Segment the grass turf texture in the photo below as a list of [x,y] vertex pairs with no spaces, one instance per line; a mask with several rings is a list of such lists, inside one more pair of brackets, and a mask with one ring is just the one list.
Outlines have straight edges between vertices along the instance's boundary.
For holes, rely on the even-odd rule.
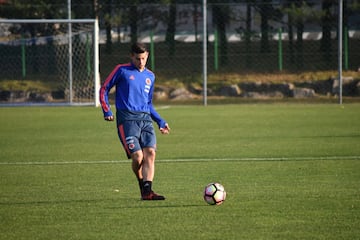
[[[114,124],[103,121],[100,109],[89,107],[60,107],[0,108],[0,223],[0,239],[190,239],[356,239],[360,234],[360,127],[360,104],[337,105],[321,104],[245,104],[241,105],[193,106],[174,106],[159,109],[160,114],[168,120],[173,132],[168,136],[158,136],[158,151],[156,177],[153,188],[166,196],[168,200],[157,202],[141,202],[136,181],[118,141]],[[221,206],[209,206],[202,200],[202,191],[206,184],[215,180],[223,184],[228,194],[227,199]]]

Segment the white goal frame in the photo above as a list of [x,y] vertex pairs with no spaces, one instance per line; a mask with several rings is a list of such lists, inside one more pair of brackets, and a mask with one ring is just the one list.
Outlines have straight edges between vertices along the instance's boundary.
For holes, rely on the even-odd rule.
[[[80,105],[73,103],[72,88],[73,81],[72,70],[72,41],[71,24],[76,23],[92,23],[94,27],[94,55],[93,59],[94,63],[94,103],[95,107],[100,106],[99,96],[100,84],[99,61],[99,25],[97,19],[0,19],[0,23],[10,24],[39,23],[67,23],[69,28],[69,34],[68,32],[69,42],[69,50],[68,54],[69,60],[69,64],[68,79],[70,88],[69,95],[70,93],[69,102],[70,105]],[[84,103],[85,105],[89,105],[89,103]],[[48,104],[51,105],[51,103]]]

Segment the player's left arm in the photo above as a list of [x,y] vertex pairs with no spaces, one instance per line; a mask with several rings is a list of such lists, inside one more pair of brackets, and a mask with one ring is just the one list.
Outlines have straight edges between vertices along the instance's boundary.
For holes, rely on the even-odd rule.
[[167,122],[163,119],[161,117],[155,109],[151,103],[150,105],[150,111],[151,117],[157,124],[161,133],[166,134],[168,134],[170,132],[170,128]]
[[168,123],[164,120],[156,110],[153,105],[152,102],[152,98],[153,88],[152,88],[149,95],[149,105],[151,118],[156,122],[158,126],[161,133],[163,134],[167,134],[170,132],[170,128]]

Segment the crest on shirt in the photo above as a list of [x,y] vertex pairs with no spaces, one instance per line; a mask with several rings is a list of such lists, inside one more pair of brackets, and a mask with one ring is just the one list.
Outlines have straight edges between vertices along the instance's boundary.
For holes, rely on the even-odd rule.
[[135,76],[134,75],[130,75],[129,79],[131,80],[135,80]]
[[151,81],[150,78],[146,78],[145,82],[146,82],[147,85],[151,85]]

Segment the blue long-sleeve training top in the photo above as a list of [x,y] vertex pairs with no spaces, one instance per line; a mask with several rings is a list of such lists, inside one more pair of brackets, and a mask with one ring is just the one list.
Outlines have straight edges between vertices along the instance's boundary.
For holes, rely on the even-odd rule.
[[[138,120],[140,115],[143,120],[149,120],[153,119],[158,125],[161,128],[165,127],[166,122],[162,119],[155,109],[152,103],[152,97],[154,88],[155,78],[154,73],[146,68],[140,72],[131,62],[126,64],[121,64],[117,65],[104,82],[100,90],[100,103],[105,117],[114,115],[110,107],[108,95],[110,90],[115,86],[116,87],[115,100],[116,110],[125,113],[130,113],[128,114],[120,114],[125,118],[129,117],[130,118],[135,116]],[[123,119],[126,120],[134,120],[132,119]]]

